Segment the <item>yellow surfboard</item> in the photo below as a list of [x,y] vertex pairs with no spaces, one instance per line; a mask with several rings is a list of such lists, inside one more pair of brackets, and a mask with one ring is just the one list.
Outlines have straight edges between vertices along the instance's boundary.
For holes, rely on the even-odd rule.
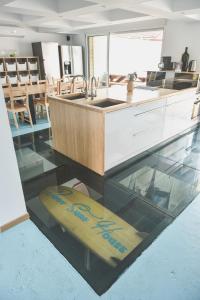
[[61,225],[74,236],[84,244],[84,245],[110,265],[114,267],[128,255],[142,240],[142,239],[137,230],[112,212],[91,198],[72,188],[61,186],[49,187],[41,193],[39,197],[43,204],[49,212],[57,221]]

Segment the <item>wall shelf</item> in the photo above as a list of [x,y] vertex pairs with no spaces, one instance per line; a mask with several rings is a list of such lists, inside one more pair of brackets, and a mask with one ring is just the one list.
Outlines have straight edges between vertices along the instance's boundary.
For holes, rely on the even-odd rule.
[[26,83],[30,83],[31,81],[35,82],[41,78],[40,74],[40,70],[38,57],[0,57],[0,83],[3,84],[16,84],[17,82]]

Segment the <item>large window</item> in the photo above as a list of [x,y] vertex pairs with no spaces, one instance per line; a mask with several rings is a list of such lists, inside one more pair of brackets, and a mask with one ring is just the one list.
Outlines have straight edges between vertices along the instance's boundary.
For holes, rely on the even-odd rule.
[[117,34],[112,34],[110,37],[110,74],[119,74],[126,75],[129,73],[137,72],[140,75],[146,74],[146,70],[158,70],[158,64],[160,61],[162,45],[163,34],[163,30],[153,30],[155,31],[137,32]]
[[137,72],[138,76],[145,77],[148,70],[155,71],[153,70],[158,70],[158,63],[160,62],[163,37],[163,29],[157,30],[141,31],[111,34],[110,37],[108,35],[96,36],[92,36],[88,37],[88,56],[89,60],[88,69],[89,78],[94,75],[100,79],[100,85],[105,86],[108,78],[108,74],[113,75],[123,75],[125,76],[130,73]]

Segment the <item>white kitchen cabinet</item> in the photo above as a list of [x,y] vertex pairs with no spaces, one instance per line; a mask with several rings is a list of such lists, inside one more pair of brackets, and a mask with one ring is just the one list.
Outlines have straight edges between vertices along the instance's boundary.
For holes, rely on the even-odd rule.
[[148,105],[149,112],[145,107],[140,106],[140,112],[135,108],[129,108],[105,114],[105,169],[107,170],[141,152],[149,148],[157,143],[162,139],[162,135],[164,123],[165,107],[165,101],[163,98],[162,105],[156,105],[152,101],[152,105]]
[[166,105],[166,99],[164,98],[161,99],[156,101],[151,101],[147,103],[140,104],[136,106],[132,107],[134,108],[134,112],[137,114],[139,114],[143,113],[148,112],[157,108],[160,108]]
[[[192,121],[191,120],[193,105],[196,99],[196,97],[195,93],[184,93],[180,95],[177,95],[179,100],[175,101],[175,95],[173,100],[170,96],[167,100],[166,111],[165,116],[165,120],[164,137],[168,138],[183,131],[192,125]],[[181,101],[181,97],[182,95],[182,99]]]
[[105,156],[105,170],[107,170],[146,150],[175,135],[182,132],[193,124],[191,119],[193,104],[196,98],[195,91],[188,91],[188,92],[177,94],[168,98],[162,99],[145,104],[124,109],[108,113],[105,114],[105,150],[104,148]]
[[133,115],[133,111],[130,107],[125,109],[105,114],[105,168],[106,170],[114,166],[118,162],[124,161],[124,158],[129,157],[133,150],[133,128],[132,124],[134,116]]
[[168,97],[167,100],[167,105],[172,105],[170,104],[181,102],[185,100],[192,99],[193,97],[193,100],[196,96],[196,91],[192,90],[194,91],[186,91],[183,93],[173,95]]

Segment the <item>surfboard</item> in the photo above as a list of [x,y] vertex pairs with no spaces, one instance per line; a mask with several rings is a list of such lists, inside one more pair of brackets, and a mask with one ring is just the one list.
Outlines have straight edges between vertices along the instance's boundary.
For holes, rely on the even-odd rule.
[[111,211],[100,204],[96,201],[75,189],[63,186],[53,186],[55,187],[50,187],[41,192],[39,196],[40,200],[49,212],[56,220],[63,227],[93,252],[101,258],[107,263],[113,267],[115,267],[135,248],[141,243],[142,238],[136,229]]

